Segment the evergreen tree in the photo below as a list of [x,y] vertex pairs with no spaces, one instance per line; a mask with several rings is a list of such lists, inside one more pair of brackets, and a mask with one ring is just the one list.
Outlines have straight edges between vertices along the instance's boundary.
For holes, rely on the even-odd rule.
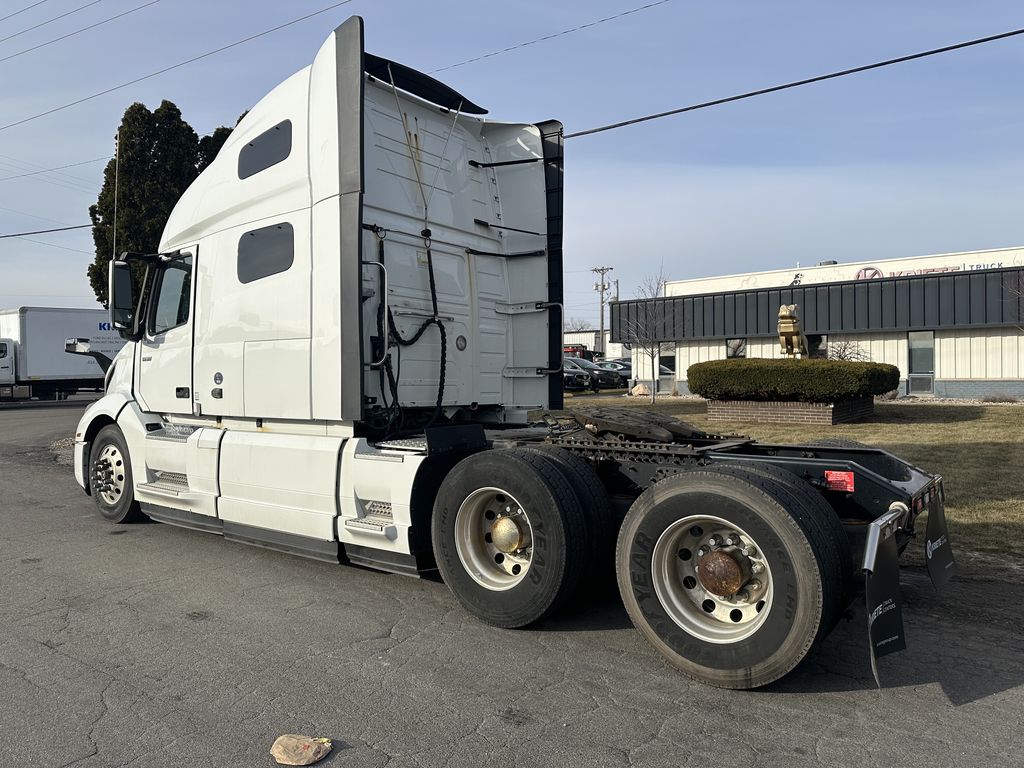
[[214,130],[212,134],[202,137],[198,143],[197,171],[201,172],[213,161],[232,132],[231,128],[221,126]]
[[[117,169],[112,158],[104,170],[104,181],[96,203],[89,208],[96,254],[88,269],[88,278],[98,300],[107,306],[107,271],[114,247],[115,173],[117,190],[117,216],[116,247],[118,254],[128,251],[156,254],[167,218],[180,196],[202,170],[210,164],[233,129],[221,127],[200,139],[172,102],[165,100],[152,112],[140,103],[134,103],[125,110],[119,132]],[[136,275],[138,294],[142,273],[140,269]]]

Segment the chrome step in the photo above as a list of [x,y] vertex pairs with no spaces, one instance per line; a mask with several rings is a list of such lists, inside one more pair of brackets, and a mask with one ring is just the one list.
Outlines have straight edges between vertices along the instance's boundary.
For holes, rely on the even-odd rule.
[[397,538],[397,529],[391,516],[375,515],[368,515],[360,518],[351,518],[344,521],[345,527],[352,532],[370,535],[393,540]]
[[425,437],[412,438],[387,440],[372,445],[377,449],[400,450],[423,452],[427,451],[427,442]]
[[196,427],[180,427],[176,425],[166,425],[162,428],[149,432],[144,436],[148,440],[159,440],[180,443],[186,442],[191,434],[195,431]]
[[190,490],[186,474],[174,472],[158,472],[156,480],[150,483],[143,483],[139,484],[138,489],[142,491],[147,491],[159,494],[177,496]]

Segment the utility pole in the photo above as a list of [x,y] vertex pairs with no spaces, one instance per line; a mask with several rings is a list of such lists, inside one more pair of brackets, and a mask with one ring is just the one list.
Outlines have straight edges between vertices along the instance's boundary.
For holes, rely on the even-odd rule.
[[611,286],[605,277],[608,272],[613,271],[613,267],[607,266],[593,267],[591,271],[598,275],[599,281],[594,283],[594,290],[599,293],[600,315],[600,328],[599,335],[600,352],[603,357],[605,351],[605,306],[607,293],[611,290]]

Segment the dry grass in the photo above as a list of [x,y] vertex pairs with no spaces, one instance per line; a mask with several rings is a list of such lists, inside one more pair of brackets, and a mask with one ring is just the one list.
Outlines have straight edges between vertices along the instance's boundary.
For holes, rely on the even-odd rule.
[[874,420],[862,423],[823,427],[715,422],[707,421],[703,400],[666,398],[653,406],[628,397],[577,397],[566,403],[572,409],[611,405],[641,407],[677,417],[709,432],[743,434],[766,442],[793,443],[826,437],[854,439],[889,451],[928,471],[944,476],[951,536],[957,549],[994,554],[1024,563],[1024,407],[878,403]]

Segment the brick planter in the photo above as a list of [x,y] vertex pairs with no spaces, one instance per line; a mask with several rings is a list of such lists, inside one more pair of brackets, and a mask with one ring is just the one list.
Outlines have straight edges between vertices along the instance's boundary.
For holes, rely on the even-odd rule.
[[869,397],[828,403],[819,403],[776,401],[757,401],[739,400],[733,401],[711,400],[707,401],[707,412],[709,420],[760,423],[783,423],[831,425],[859,420],[871,417],[874,413],[874,399]]

